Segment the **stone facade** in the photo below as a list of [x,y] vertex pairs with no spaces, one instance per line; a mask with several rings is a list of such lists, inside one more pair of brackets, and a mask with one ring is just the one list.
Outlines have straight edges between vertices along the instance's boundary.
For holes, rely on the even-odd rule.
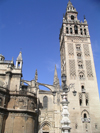
[[[21,79],[22,75],[22,63],[23,63],[21,51],[16,61],[16,66],[14,66],[14,64],[13,60],[9,61],[5,60],[4,56],[2,55],[0,55],[0,133],[12,133],[10,132],[16,133],[20,133],[24,132],[31,133],[35,133],[37,132],[35,128],[33,127],[37,127],[37,104],[36,89],[35,80],[30,82],[26,81],[24,81]],[[26,83],[29,85],[24,85],[24,83]]]
[[[65,133],[71,132],[72,133],[100,133],[100,105],[98,89],[96,76],[91,45],[87,22],[85,17],[84,22],[80,22],[77,17],[78,13],[70,1],[69,1],[67,6],[65,15],[63,17],[63,21],[59,36],[60,44],[61,66],[61,75],[65,74],[67,76],[67,80],[66,84],[71,86],[70,83],[74,84],[67,95],[65,94],[59,84],[59,80],[57,74],[56,66],[55,65],[54,80],[53,85],[50,85],[37,82],[38,78],[37,69],[36,71],[34,80],[29,81],[25,80],[22,80],[22,68],[23,62],[22,57],[22,53],[20,52],[18,57],[16,61],[16,66],[14,65],[13,58],[11,61],[7,61],[3,55],[0,55],[0,133],[64,133],[63,129],[68,127],[68,131],[65,129]],[[40,90],[39,85],[47,87],[51,91]],[[73,86],[77,92],[77,96],[73,96],[72,92],[73,90]]]

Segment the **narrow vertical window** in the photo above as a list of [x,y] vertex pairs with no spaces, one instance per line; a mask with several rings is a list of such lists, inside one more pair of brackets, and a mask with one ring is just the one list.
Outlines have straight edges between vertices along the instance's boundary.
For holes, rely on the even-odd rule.
[[75,25],[74,27],[75,33],[76,34],[78,34],[78,26]]
[[68,28],[67,26],[66,28],[66,33],[68,34],[69,33]]
[[86,99],[86,106],[88,106],[88,99]]
[[85,90],[83,85],[81,87],[83,93],[84,91]]
[[86,36],[86,29],[84,29],[84,33]]
[[80,34],[83,35],[82,29],[80,29]]
[[95,124],[95,129],[98,129],[97,124]]
[[70,28],[70,34],[72,34],[72,28]]
[[78,127],[77,123],[76,125],[75,123],[75,129],[79,128]]
[[48,98],[49,97],[45,96],[43,98],[43,107],[44,109],[48,108]]
[[80,99],[79,104],[80,102],[80,106],[82,106],[82,99]]
[[2,98],[0,98],[0,106],[2,106]]

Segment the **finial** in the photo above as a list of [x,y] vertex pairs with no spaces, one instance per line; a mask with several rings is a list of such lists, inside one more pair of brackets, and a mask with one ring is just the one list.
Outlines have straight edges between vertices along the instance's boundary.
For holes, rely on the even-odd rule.
[[35,77],[35,78],[36,83],[38,79],[38,75],[37,70],[36,68]]
[[13,58],[12,56],[12,60],[11,63],[14,63]]
[[12,63],[13,61],[13,56],[12,58]]

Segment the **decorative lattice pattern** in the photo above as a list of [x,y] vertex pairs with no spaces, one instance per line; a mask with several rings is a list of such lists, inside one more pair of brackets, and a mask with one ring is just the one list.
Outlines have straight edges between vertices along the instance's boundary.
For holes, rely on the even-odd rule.
[[82,99],[82,93],[79,93],[79,99]]
[[70,77],[75,79],[76,75],[75,62],[75,60],[69,60],[69,64],[70,72]]
[[90,56],[89,48],[88,44],[85,44],[83,45],[84,51],[85,56]]
[[74,55],[74,53],[73,44],[68,44],[68,54],[70,55]]
[[86,63],[87,74],[87,78],[88,77],[92,78],[93,77],[93,73],[91,64],[91,60],[87,60]]

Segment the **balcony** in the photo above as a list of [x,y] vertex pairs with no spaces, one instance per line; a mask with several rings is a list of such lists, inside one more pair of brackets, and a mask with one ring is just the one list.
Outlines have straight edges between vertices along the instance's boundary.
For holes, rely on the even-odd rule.
[[87,91],[84,89],[82,89],[82,93],[85,93]]
[[90,118],[82,118],[82,122],[84,123],[87,122],[85,123],[90,123]]

